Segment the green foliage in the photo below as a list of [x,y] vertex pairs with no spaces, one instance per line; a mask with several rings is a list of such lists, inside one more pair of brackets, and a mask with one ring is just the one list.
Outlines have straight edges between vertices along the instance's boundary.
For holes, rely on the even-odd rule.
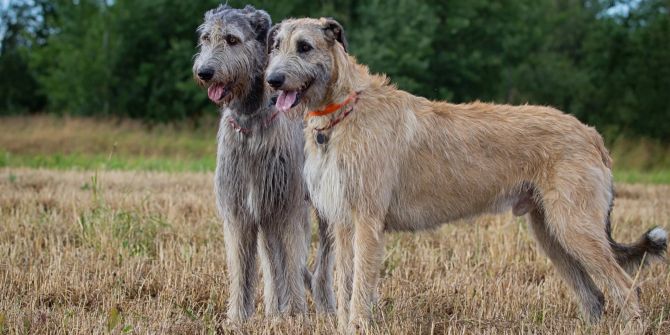
[[46,105],[46,99],[37,81],[37,71],[29,67],[30,50],[41,46],[47,33],[45,29],[36,22],[33,12],[41,9],[42,16],[46,21],[51,11],[50,6],[44,1],[38,0],[30,4],[19,2],[10,2],[5,10],[0,3],[0,115],[40,110]]
[[198,116],[206,105],[205,97],[192,80],[191,61],[194,54],[196,37],[195,28],[200,24],[205,11],[217,5],[219,1],[190,1],[168,0],[142,1],[122,0],[115,3],[113,8],[115,20],[114,26],[120,40],[119,47],[115,52],[120,56],[115,64],[113,73],[118,76],[122,84],[114,86],[114,96],[118,97],[116,109],[131,117],[164,120]]
[[[352,53],[375,72],[386,72],[400,88],[429,98],[463,102],[482,100],[502,103],[551,105],[573,114],[613,138],[621,134],[670,140],[670,105],[666,102],[670,87],[670,4],[663,0],[621,1],[587,0],[478,0],[440,1],[434,0],[308,1],[304,0],[278,1],[262,0],[251,3],[270,12],[276,23],[285,17],[332,16],[344,24]],[[12,111],[39,111],[48,103],[48,111],[81,115],[117,115],[156,121],[196,118],[205,110],[213,111],[204,94],[192,81],[191,64],[196,45],[195,30],[205,11],[218,5],[220,1],[147,0],[143,1],[63,0],[15,0],[1,17],[0,31],[4,31],[0,53],[0,114]],[[245,1],[229,1],[230,6],[243,7]]]
[[57,1],[58,19],[55,24],[59,32],[52,35],[47,46],[37,51],[32,59],[34,67],[44,69],[38,79],[49,94],[49,105],[53,111],[81,115],[118,115],[160,121],[198,116],[207,102],[191,79],[191,60],[194,53],[195,29],[206,9],[214,6],[216,2],[186,2],[174,0],[140,1],[121,0],[109,5],[104,1],[84,0],[75,4],[71,1]]
[[32,60],[34,68],[45,69],[39,73],[38,80],[48,95],[50,108],[58,113],[65,112],[77,115],[109,114],[111,93],[111,87],[117,83],[110,71],[110,64],[114,64],[114,55],[109,51],[119,45],[109,30],[110,14],[108,9],[95,0],[81,0],[77,6],[66,0],[56,1],[58,16],[53,24],[60,31],[51,36],[46,46],[33,54]]
[[[349,31],[349,39],[352,45],[351,52],[356,55],[360,55],[361,60],[368,65],[374,72],[385,72],[400,88],[425,95],[431,95],[431,90],[425,83],[431,79],[430,67],[434,52],[431,44],[438,30],[439,19],[428,3],[422,3],[412,0],[393,0],[387,1],[373,0],[359,6],[357,22]],[[405,22],[400,23],[396,13],[403,13]]]

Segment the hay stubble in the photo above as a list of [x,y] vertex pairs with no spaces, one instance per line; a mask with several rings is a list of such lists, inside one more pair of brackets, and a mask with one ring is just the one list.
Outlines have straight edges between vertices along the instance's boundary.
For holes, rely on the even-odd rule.
[[[86,172],[6,168],[0,171],[0,331],[19,333],[146,333],[167,334],[240,332],[266,334],[332,334],[335,321],[311,313],[305,318],[269,320],[263,317],[260,299],[255,319],[243,325],[231,325],[226,320],[227,281],[222,229],[215,210],[211,173],[189,173],[125,172],[118,171]],[[524,221],[508,214],[445,225],[438,230],[414,234],[398,233],[388,234],[375,332],[396,334],[401,333],[453,334],[472,333],[618,333],[617,310],[609,304],[602,324],[592,327],[582,321],[576,304],[548,260],[540,253],[529,235]],[[613,219],[616,240],[631,241],[653,225],[670,228],[670,186],[617,185],[618,194]],[[649,333],[670,333],[670,270],[667,264],[655,264],[641,273],[642,301]]]

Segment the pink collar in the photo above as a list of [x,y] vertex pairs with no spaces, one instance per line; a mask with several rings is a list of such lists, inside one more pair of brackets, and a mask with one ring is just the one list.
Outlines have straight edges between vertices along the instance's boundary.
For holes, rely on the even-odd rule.
[[[244,135],[248,135],[252,132],[252,128],[247,128],[243,127],[236,121],[234,117],[230,116],[228,118],[228,122],[229,124],[235,131]],[[274,120],[280,113],[279,111],[275,111],[272,115],[263,122],[261,126],[263,128],[268,128]]]

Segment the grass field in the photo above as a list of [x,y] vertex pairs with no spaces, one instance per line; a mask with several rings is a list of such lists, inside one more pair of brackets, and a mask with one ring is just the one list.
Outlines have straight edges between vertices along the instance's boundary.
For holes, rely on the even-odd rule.
[[[214,119],[201,120],[195,129],[192,124],[148,127],[126,120],[97,120],[82,118],[57,118],[43,117],[10,117],[0,118],[0,167],[23,167],[65,170],[132,170],[178,172],[202,172],[213,171],[215,166],[215,140],[218,121]],[[617,181],[632,183],[670,184],[670,148],[665,143],[643,140],[618,139],[609,146],[615,163],[614,175]]]
[[139,170],[181,172],[196,172],[213,171],[215,164],[215,141],[218,120],[204,120],[202,125],[196,128],[191,125],[185,125],[181,128],[175,125],[148,128],[136,122],[113,120],[102,121],[82,118],[22,117],[0,118],[0,167],[15,167],[48,168],[64,170],[70,169],[97,170]]
[[[216,121],[196,131],[169,126],[148,130],[131,122],[114,124],[78,119],[0,119],[0,148],[4,149],[0,178],[0,333],[40,334],[45,333],[91,334],[95,333],[168,334],[249,333],[268,334],[333,334],[335,321],[314,314],[312,305],[308,317],[268,321],[262,315],[262,304],[257,305],[257,317],[242,326],[226,323],[227,282],[222,228],[215,209],[212,188],[212,170]],[[603,323],[593,327],[583,322],[571,294],[529,236],[524,220],[507,214],[447,225],[435,231],[416,234],[398,233],[388,234],[375,333],[394,334],[464,334],[573,333],[596,334],[619,333],[618,310],[609,303]],[[618,183],[613,219],[615,239],[630,242],[652,226],[670,227],[670,185]],[[642,289],[642,302],[648,334],[670,334],[670,266],[656,263],[640,273],[638,281]],[[630,178],[634,181],[654,181],[648,177],[650,169]]]

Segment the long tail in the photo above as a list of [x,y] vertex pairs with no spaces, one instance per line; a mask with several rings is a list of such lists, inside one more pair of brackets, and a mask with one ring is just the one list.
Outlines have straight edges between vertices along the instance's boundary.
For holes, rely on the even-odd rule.
[[606,232],[611,247],[615,254],[617,262],[631,275],[635,274],[641,266],[647,265],[651,260],[658,259],[663,260],[665,257],[668,241],[668,236],[666,231],[662,228],[656,227],[649,230],[634,243],[630,244],[622,244],[617,242],[612,238],[611,233],[610,215],[608,214],[606,225]]

